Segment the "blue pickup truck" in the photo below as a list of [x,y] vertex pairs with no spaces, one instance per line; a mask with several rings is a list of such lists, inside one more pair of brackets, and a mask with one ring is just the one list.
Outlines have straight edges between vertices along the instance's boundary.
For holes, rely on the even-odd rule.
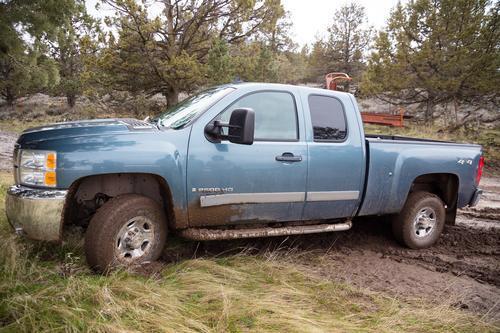
[[75,224],[85,228],[85,253],[90,266],[101,271],[120,265],[137,264],[158,259],[170,233],[194,240],[211,240],[330,232],[350,229],[356,217],[386,215],[391,219],[396,240],[411,248],[426,248],[436,242],[446,223],[454,224],[457,208],[476,205],[482,192],[478,187],[484,163],[480,146],[382,135],[365,135],[356,99],[351,94],[298,86],[255,83],[244,83],[214,87],[194,95],[152,120],[110,119],[60,123],[26,130],[19,138],[14,149],[14,166],[15,184],[8,191],[6,206],[8,219],[17,232],[33,239],[55,241],[61,240],[65,226]]

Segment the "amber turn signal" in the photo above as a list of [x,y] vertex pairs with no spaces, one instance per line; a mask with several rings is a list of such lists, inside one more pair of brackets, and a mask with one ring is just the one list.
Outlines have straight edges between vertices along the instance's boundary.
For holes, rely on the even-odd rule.
[[48,186],[52,186],[52,187],[56,186],[57,181],[56,180],[56,172],[52,171],[49,171],[45,172],[45,180],[44,185]]
[[46,167],[48,170],[52,170],[56,169],[56,154],[51,152],[52,153],[48,153],[46,157]]

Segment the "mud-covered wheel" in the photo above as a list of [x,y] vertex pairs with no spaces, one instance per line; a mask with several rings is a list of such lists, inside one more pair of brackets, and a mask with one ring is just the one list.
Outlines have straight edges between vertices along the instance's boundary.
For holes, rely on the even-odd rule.
[[135,194],[125,194],[113,198],[100,207],[90,222],[85,237],[85,252],[88,264],[94,269],[100,272],[105,272],[115,267],[135,265],[156,260],[161,254],[167,235],[167,223],[165,214],[158,203],[147,197]]
[[418,249],[430,247],[437,241],[444,227],[445,221],[445,211],[444,204],[439,197],[429,192],[420,191],[410,193],[406,202],[400,214],[395,217],[392,222],[392,227],[395,238],[402,244],[413,249]]

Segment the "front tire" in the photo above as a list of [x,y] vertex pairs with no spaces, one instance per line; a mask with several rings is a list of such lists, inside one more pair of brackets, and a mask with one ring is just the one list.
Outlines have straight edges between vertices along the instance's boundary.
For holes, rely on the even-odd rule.
[[158,203],[147,197],[135,194],[125,194],[113,198],[100,207],[90,222],[85,237],[85,253],[89,266],[100,272],[105,272],[118,266],[129,266],[157,260],[161,254],[166,240],[167,232],[167,220],[164,212]]
[[401,243],[412,249],[420,249],[432,246],[438,239],[441,234],[445,224],[445,210],[443,201],[437,196],[431,193],[423,191],[419,191],[410,193],[406,202],[400,214],[395,217],[392,222],[393,233],[396,239]]

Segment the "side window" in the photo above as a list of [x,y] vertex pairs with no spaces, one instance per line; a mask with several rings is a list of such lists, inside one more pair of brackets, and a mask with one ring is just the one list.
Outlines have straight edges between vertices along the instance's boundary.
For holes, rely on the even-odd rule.
[[347,136],[347,126],[343,107],[340,101],[332,97],[317,95],[310,95],[308,99],[309,107],[311,115],[314,137],[314,141],[343,141]]
[[296,141],[298,138],[297,112],[294,98],[292,94],[286,92],[265,91],[245,95],[230,106],[217,117],[220,121],[228,122],[232,111],[239,108],[250,108],[254,110],[255,114],[255,132],[254,136],[255,140],[267,141]]

